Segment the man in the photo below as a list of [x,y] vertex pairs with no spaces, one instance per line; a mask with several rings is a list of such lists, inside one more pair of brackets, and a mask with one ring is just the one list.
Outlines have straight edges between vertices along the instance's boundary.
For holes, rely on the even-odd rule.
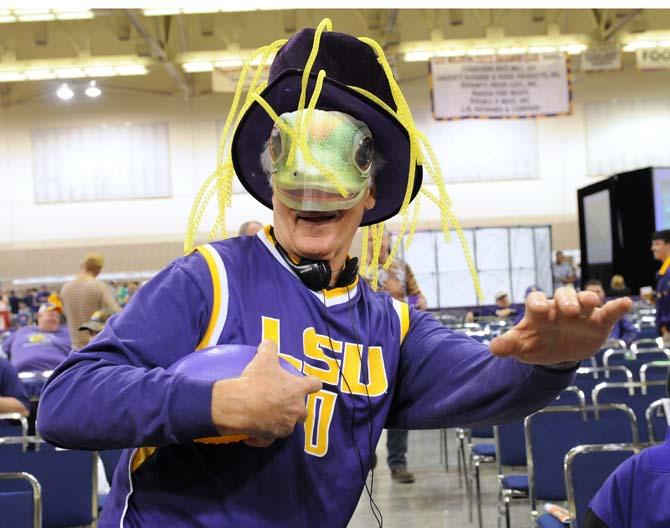
[[113,314],[110,310],[104,309],[95,312],[91,315],[91,319],[78,328],[78,330],[88,332],[89,336],[89,341],[91,340],[101,332],[107,321]]
[[16,370],[9,361],[0,358],[0,414],[9,413],[18,413],[23,416],[28,416],[30,405],[24,388],[19,378]]
[[670,265],[670,230],[664,230],[653,233],[652,237],[651,250],[655,259],[663,262],[657,274],[656,299],[656,324],[659,334],[666,342],[670,341],[670,273],[667,272]]
[[39,309],[37,315],[37,325],[26,326],[17,330],[2,342],[2,348],[8,355],[13,366],[20,372],[24,371],[39,372],[47,370],[52,370],[65,359],[70,351],[70,338],[66,327],[60,324],[61,311],[59,307],[49,303],[45,303]]
[[556,261],[553,268],[553,275],[555,288],[567,286],[574,286],[576,279],[575,270],[564,255],[562,251],[557,251],[556,256]]
[[263,229],[263,227],[261,223],[255,220],[251,220],[243,223],[240,227],[238,232],[238,236],[253,236]]
[[[638,333],[633,323],[625,316],[623,316],[615,323],[609,337],[611,339],[618,339],[623,340],[626,344],[626,346],[630,346],[632,342],[636,340],[638,336]],[[605,301],[605,292],[601,281],[595,279],[591,279],[585,283],[585,289],[596,294],[600,300],[601,306]]]
[[[378,224],[405,208],[421,184],[421,170],[412,165],[416,144],[394,111],[401,94],[377,43],[330,31],[326,20],[315,30],[306,30],[261,50],[261,56],[276,52],[263,93],[254,93],[239,122],[233,112],[226,123],[238,122],[223,168],[220,193],[229,188],[232,164],[240,180],[254,198],[273,209],[273,225],[251,237],[236,237],[206,245],[169,265],[140,290],[130,304],[82,351],[74,352],[51,377],[41,399],[38,420],[42,436],[58,445],[89,449],[126,447],[98,526],[146,526],[343,527],[348,524],[364,488],[374,449],[383,428],[429,428],[492,423],[520,418],[551,401],[571,380],[579,361],[593,353],[607,337],[611,325],[631,304],[627,298],[598,307],[594,294],[560,290],[552,301],[537,293],[529,300],[526,320],[487,347],[442,326],[426,312],[417,311],[387,295],[374,293],[357,275],[357,262],[347,255],[358,226]],[[225,343],[258,344],[258,352],[239,377],[212,382],[167,372],[168,367],[194,350]],[[245,441],[216,446],[196,440],[241,434]],[[278,354],[305,375],[295,377],[279,367]],[[197,231],[197,221],[189,224],[189,241]]]
[[[382,269],[389,256],[391,239],[389,231],[384,230],[382,237],[382,242],[377,263],[371,267],[370,273],[378,273],[378,285],[379,289],[388,293],[395,299],[404,302],[408,302],[408,296],[413,296],[416,300],[415,307],[424,311],[427,307],[426,300],[419,286],[409,265],[399,259],[394,259],[387,270]],[[413,473],[407,470],[406,456],[408,445],[408,430],[390,429],[387,432],[387,462],[393,480],[402,483],[413,483],[415,479]],[[372,260],[373,248],[373,236],[371,232],[368,241],[368,254]]]
[[109,287],[103,282],[96,279],[103,267],[104,260],[102,255],[95,253],[89,253],[81,264],[80,271],[76,278],[64,284],[60,293],[66,319],[72,342],[72,350],[79,350],[88,343],[90,337],[88,333],[77,330],[80,326],[90,319],[93,312],[105,308],[115,313],[120,311],[121,309]]
[[[608,478],[592,500],[586,513],[584,528],[664,528],[670,525],[670,441],[670,399],[664,399],[664,409],[668,426],[664,443],[646,449],[623,462]],[[670,398],[670,376],[668,382],[668,395]]]

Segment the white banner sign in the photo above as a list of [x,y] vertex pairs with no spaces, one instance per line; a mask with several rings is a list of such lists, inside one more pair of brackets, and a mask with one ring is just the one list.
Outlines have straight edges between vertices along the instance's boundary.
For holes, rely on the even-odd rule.
[[590,47],[581,54],[581,70],[586,72],[603,71],[621,70],[622,66],[621,55],[620,49],[615,46],[599,46],[597,47]]
[[435,58],[431,62],[433,115],[437,119],[452,119],[478,117],[502,118],[511,117],[530,117],[546,115],[566,114],[570,112],[570,94],[566,58],[562,53],[452,58]]
[[638,69],[644,70],[649,69],[670,69],[670,47],[664,47],[666,48],[638,49],[636,52],[636,60]]

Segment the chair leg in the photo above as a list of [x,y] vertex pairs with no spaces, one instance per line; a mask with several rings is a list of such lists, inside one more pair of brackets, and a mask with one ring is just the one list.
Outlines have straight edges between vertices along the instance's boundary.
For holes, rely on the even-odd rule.
[[[468,504],[468,514],[469,522],[473,522],[473,502],[474,504],[473,495],[473,488],[472,479],[473,481],[472,469],[468,470],[464,470],[465,476],[466,495]],[[468,466],[465,466],[465,460],[464,463],[464,468]],[[473,467],[471,465],[468,467]],[[472,453],[470,456],[472,457]]]
[[445,472],[449,472],[449,462],[448,441],[448,430],[444,428],[443,433],[443,446],[444,456],[445,468]]
[[477,458],[474,462],[474,466],[476,485],[476,493],[478,516],[478,524],[479,528],[483,528],[482,503],[481,497],[480,478],[480,468],[479,461]]
[[506,528],[511,528],[510,509],[510,500],[508,496],[505,501],[505,510]]

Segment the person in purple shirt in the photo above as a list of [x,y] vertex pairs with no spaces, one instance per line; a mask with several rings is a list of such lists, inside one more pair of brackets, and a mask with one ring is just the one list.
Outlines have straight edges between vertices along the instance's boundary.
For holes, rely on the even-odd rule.
[[[667,528],[670,524],[670,399],[666,399],[663,404],[668,425],[665,440],[662,444],[645,449],[640,453],[624,461],[607,479],[590,503],[585,516],[584,528]],[[668,382],[668,394],[670,397],[670,376]]]
[[[626,346],[630,346],[638,337],[638,332],[632,322],[624,315],[615,323],[609,337],[611,339],[619,339],[624,341]],[[601,304],[605,302],[605,292],[602,283],[596,279],[591,279],[585,283],[585,290],[593,292],[600,298]]]
[[69,334],[65,325],[61,325],[60,320],[61,315],[60,308],[50,303],[44,303],[39,309],[37,315],[37,325],[26,326],[18,329],[2,342],[2,348],[9,357],[12,364],[19,371],[25,371],[40,372],[53,369],[65,359],[70,351],[71,347]]
[[[232,136],[231,162],[213,174],[224,174],[231,166],[252,197],[273,210],[273,224],[252,237],[235,237],[201,246],[170,264],[137,292],[131,303],[86,347],[69,355],[47,382],[38,410],[37,427],[47,441],[65,447],[94,450],[124,448],[98,527],[346,527],[365,488],[375,447],[384,428],[417,429],[493,424],[520,418],[548,404],[572,380],[579,362],[595,352],[608,335],[612,324],[631,306],[628,298],[600,306],[593,293],[560,288],[552,301],[538,291],[529,297],[524,321],[486,346],[444,327],[428,313],[418,311],[359,280],[357,259],[347,256],[358,227],[379,224],[396,214],[420,188],[422,168],[414,166],[417,144],[394,110],[405,101],[377,44],[330,30],[326,20],[316,29],[303,30],[265,51],[277,50],[261,99],[248,99]],[[257,346],[257,353],[238,378],[210,381],[169,371],[171,365],[193,352],[218,344],[243,344]],[[303,86],[322,91],[312,97],[306,121],[298,109],[307,105]],[[279,366],[280,356],[304,376],[291,375]],[[222,444],[220,436],[232,436],[244,441]],[[222,180],[219,196],[226,196],[226,179]],[[325,165],[314,171],[314,155]]]
[[18,413],[24,416],[28,416],[30,407],[27,395],[16,370],[7,360],[0,358],[0,414],[9,413]]

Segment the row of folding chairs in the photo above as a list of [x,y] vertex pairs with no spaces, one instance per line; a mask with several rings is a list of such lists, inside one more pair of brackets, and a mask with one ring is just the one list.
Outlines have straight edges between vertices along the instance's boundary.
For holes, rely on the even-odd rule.
[[[665,424],[659,402],[665,395],[665,381],[611,383],[599,379],[588,399],[579,387],[569,387],[550,407],[567,405],[579,409],[591,409],[597,422],[599,418],[599,409],[606,408],[610,405],[625,405],[627,412],[631,413],[635,430],[635,443],[655,442],[664,437]],[[474,503],[476,504],[480,528],[482,526],[480,482],[480,464],[496,462],[500,466],[526,466],[525,440],[522,421],[493,428],[457,429],[457,437],[459,441],[458,455],[460,483],[460,468],[464,467],[465,482],[471,521]],[[504,517],[509,518],[509,501],[513,498],[528,497],[529,487],[527,475],[503,475],[499,470],[499,510]],[[470,443],[472,438],[487,438],[494,437],[495,443]],[[617,441],[615,435],[611,439],[599,443],[605,444]],[[498,445],[498,439],[502,435],[504,446]],[[587,411],[583,411],[584,418],[591,416]],[[466,449],[469,453],[469,459],[466,463]]]
[[74,526],[94,526],[98,516],[100,500],[98,493],[98,457],[102,459],[108,481],[111,481],[121,450],[94,452],[57,449],[37,436],[28,436],[26,419],[17,414],[2,414],[0,418],[0,512],[0,528],[20,528],[27,527],[62,528]]

